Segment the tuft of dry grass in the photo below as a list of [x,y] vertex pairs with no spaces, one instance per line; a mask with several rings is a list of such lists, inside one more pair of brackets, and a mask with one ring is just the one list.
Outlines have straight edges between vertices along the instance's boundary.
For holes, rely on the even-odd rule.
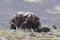
[[57,34],[60,34],[60,32],[58,30],[54,30],[50,32],[46,33],[42,32],[42,33],[33,32],[33,33],[35,36],[36,37],[30,36],[32,32],[25,31],[21,30],[16,30],[16,32],[15,32],[11,30],[0,30],[0,37],[3,37],[8,39],[9,40],[59,40],[60,38],[60,37],[56,37]]

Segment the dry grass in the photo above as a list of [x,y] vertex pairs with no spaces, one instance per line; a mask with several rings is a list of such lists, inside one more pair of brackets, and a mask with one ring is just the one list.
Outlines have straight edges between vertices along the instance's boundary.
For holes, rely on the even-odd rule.
[[[20,30],[16,30],[16,32],[14,32],[10,30],[0,30],[0,37],[4,37],[8,39],[9,40],[59,40],[60,38],[60,37],[56,37],[57,34],[60,34],[60,32],[57,30],[51,31],[53,32],[43,33],[39,33],[33,32],[35,36],[36,37],[32,37],[30,36],[31,32],[27,32],[22,30],[18,31]],[[48,35],[51,34],[53,35]]]

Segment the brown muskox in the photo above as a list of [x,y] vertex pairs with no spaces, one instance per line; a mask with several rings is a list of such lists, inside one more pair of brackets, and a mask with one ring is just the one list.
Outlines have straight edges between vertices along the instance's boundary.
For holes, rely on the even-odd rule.
[[40,29],[34,31],[37,32],[50,32],[50,29],[47,27],[40,27]]
[[47,27],[42,27],[40,28],[41,32],[50,32],[50,29]]
[[53,29],[57,29],[56,25],[52,25]]
[[13,29],[20,28],[26,30],[24,29],[32,30],[30,29],[37,30],[39,29],[41,25],[39,17],[34,14],[30,12],[22,12],[19,14],[15,14],[10,21],[10,28]]

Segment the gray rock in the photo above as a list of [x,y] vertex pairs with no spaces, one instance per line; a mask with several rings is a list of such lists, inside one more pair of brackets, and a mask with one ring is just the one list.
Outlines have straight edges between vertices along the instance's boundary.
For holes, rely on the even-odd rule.
[[30,35],[30,37],[36,37],[36,35],[32,32]]
[[0,37],[0,40],[9,40],[3,37]]
[[56,37],[60,37],[59,33],[57,36],[56,34]]

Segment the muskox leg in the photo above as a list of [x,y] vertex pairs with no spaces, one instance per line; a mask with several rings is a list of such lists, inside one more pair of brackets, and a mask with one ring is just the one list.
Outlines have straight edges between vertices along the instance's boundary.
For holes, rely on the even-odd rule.
[[30,33],[32,30],[31,26],[27,26],[29,27],[27,28]]

